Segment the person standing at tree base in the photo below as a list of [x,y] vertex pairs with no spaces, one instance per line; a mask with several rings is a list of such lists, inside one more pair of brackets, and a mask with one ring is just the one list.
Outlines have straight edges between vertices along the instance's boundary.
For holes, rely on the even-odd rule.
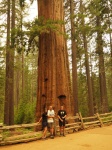
[[60,136],[65,136],[65,119],[67,115],[66,111],[64,110],[64,106],[61,106],[61,108],[58,112],[59,123],[60,131]]
[[47,113],[48,119],[48,126],[50,130],[50,134],[52,134],[50,136],[53,140],[54,136],[54,121],[55,113],[52,106],[49,106],[49,109]]
[[46,139],[47,129],[48,125],[47,120],[47,109],[45,107],[45,109],[41,117],[42,118],[40,118],[38,123],[40,123],[42,120],[42,124],[43,134],[42,139]]

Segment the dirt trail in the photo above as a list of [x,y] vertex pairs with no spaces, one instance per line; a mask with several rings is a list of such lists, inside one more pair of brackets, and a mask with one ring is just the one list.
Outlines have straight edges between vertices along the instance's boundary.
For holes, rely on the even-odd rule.
[[42,141],[43,140],[38,140],[33,142],[20,144],[6,146],[2,146],[1,145],[0,150],[45,150],[65,150],[112,150],[112,125],[110,126],[103,127],[101,128],[97,128],[89,130],[79,132],[71,134],[67,134],[66,137],[57,137],[54,139],[50,139]]

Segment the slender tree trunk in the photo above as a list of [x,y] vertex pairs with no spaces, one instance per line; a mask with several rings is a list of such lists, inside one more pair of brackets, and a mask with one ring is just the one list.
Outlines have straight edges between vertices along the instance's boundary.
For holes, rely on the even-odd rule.
[[[92,116],[94,115],[94,111],[93,98],[93,97],[92,82],[90,74],[89,58],[88,54],[87,39],[86,35],[86,31],[84,32],[82,32],[83,40],[84,44],[85,58],[85,62],[86,72],[87,80],[88,94],[88,105],[89,115]],[[84,11],[84,7],[82,1],[83,0],[80,0],[80,10],[82,14],[83,15]],[[85,22],[83,16],[82,18],[81,22],[82,26],[85,26]]]
[[[18,106],[20,97],[20,86],[21,76],[21,72],[19,68],[21,67],[18,65],[17,64],[17,68],[15,72],[15,93],[14,91],[15,99],[15,103],[18,110]],[[20,54],[17,54],[16,59],[16,63],[21,62]]]
[[24,92],[25,87],[25,83],[24,79],[25,81],[24,76],[24,58],[23,45],[22,46],[22,53],[21,58],[22,56],[21,60],[22,58],[22,99],[24,96]]
[[[112,80],[110,80],[112,77],[112,32],[109,33],[110,45],[110,55],[111,53],[110,58],[110,65],[111,63],[110,72],[109,85],[110,89],[109,90],[110,92],[110,97],[112,97],[112,91],[111,93],[112,89]],[[112,30],[111,27],[111,21],[112,19],[110,11],[112,11],[111,9],[108,14],[108,18],[109,28],[110,32]],[[109,8],[109,3],[108,6]]]
[[15,86],[15,103],[18,109],[19,100],[20,94],[19,90],[20,90],[19,86],[20,80],[20,75],[19,71],[17,71],[15,77],[15,83],[16,81]]
[[[68,72],[68,67],[67,63],[68,63],[66,46],[65,45],[65,41],[64,36],[51,30],[50,29],[49,33],[42,33],[39,38],[39,50],[38,69],[38,83],[37,98],[36,115],[37,119],[41,114],[43,110],[44,106],[48,108],[49,105],[53,105],[55,109],[56,113],[60,108],[60,105],[65,105],[65,109],[66,109],[68,114],[71,114],[71,110],[70,93],[69,85]],[[38,0],[38,13],[39,17],[44,17],[47,21],[47,19],[58,20],[63,20],[63,0],[46,0],[48,1],[42,0]],[[60,31],[64,33],[64,29],[63,25],[58,25],[60,27]]]
[[10,122],[9,120],[10,125],[14,124],[14,53],[15,45],[14,47],[15,41],[15,0],[12,0],[12,10],[11,25],[11,61],[10,59],[11,64],[10,68],[12,81],[12,86],[10,87],[12,91],[11,92],[12,95],[11,96],[9,107],[9,116],[10,120],[9,118]]
[[[97,32],[97,50],[99,57],[99,75],[100,89],[101,103],[101,110],[104,114],[104,112],[108,112],[108,100],[107,96],[106,81],[105,70],[104,63],[103,48],[103,46],[102,33],[99,29]],[[101,19],[98,15],[97,18],[97,27],[101,27]]]
[[93,96],[92,83],[90,74],[89,63],[88,53],[87,46],[87,40],[85,35],[83,34],[84,47],[85,53],[85,60],[86,72],[87,80],[88,94],[88,103],[89,115],[92,116],[94,115],[94,109],[93,100]]
[[[94,114],[98,113],[98,107],[96,99],[97,99],[95,92],[96,88],[95,90],[95,82],[94,84],[96,76],[94,72],[92,71],[94,67],[92,67],[92,61],[90,61],[90,64],[91,68],[90,66],[91,77],[92,91],[93,95],[92,93],[93,97],[93,104],[94,108],[93,106],[94,110]],[[92,60],[91,55],[90,56],[90,60]]]
[[[21,63],[22,67],[21,65],[22,69],[21,75],[22,79],[22,99],[24,96],[25,82],[24,79],[25,81],[24,74],[24,52],[23,39],[23,35],[21,34],[21,61],[22,65]],[[23,16],[24,2],[26,1],[22,1],[20,2],[21,14],[21,32],[22,34],[23,28]]]
[[78,114],[78,91],[77,76],[77,63],[76,59],[77,57],[76,55],[77,51],[75,37],[75,31],[74,20],[74,16],[73,18],[74,14],[74,5],[73,0],[70,0],[70,12],[71,18],[70,16],[71,24],[71,41],[72,45],[71,43],[72,49],[72,86],[73,98],[72,109],[74,113],[75,116],[77,112]]
[[32,77],[31,90],[31,97],[32,105],[34,100],[32,99],[34,99],[33,95],[34,91],[34,83],[33,78],[34,76],[33,65],[32,63]]
[[8,6],[7,11],[7,36],[6,51],[6,72],[5,87],[5,96],[4,111],[4,124],[9,125],[9,110],[10,96],[10,90],[9,92],[10,87],[10,83],[12,83],[9,70],[10,68],[10,63],[9,65],[10,59],[9,60],[10,56],[10,0],[7,0],[7,8]]
[[[6,78],[5,93],[5,97],[4,114],[4,124],[9,125],[15,124],[14,123],[14,35],[15,19],[15,0],[12,1],[12,19],[10,16],[10,5],[11,1],[9,0],[8,1],[7,22],[7,41],[6,58]],[[11,40],[10,37],[10,20],[12,21],[11,24]],[[11,41],[11,45],[10,47],[10,43]]]

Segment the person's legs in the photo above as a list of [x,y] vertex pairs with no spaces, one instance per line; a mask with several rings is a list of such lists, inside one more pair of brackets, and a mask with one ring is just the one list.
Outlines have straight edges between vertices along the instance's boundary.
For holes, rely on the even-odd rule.
[[43,134],[43,138],[46,138],[47,129],[47,125],[44,129]]
[[59,120],[60,131],[60,135],[63,135],[64,137],[65,133],[64,134],[65,127],[65,123],[60,121]]
[[60,136],[61,134],[61,125],[60,127]]
[[63,136],[65,136],[65,126],[63,126]]
[[47,126],[47,122],[42,122],[43,134],[42,138],[44,138],[42,139],[46,138]]
[[61,122],[60,120],[59,124],[60,128],[60,135],[66,136],[65,135],[65,121]]
[[65,120],[63,120],[63,127],[62,125],[63,129],[63,136],[65,136]]
[[63,126],[61,124],[60,129],[60,135],[62,135],[63,131]]
[[54,137],[54,123],[51,123],[51,137]]
[[60,135],[66,136],[65,135],[65,126],[60,126]]
[[60,131],[60,137],[62,134],[62,123],[59,119],[59,123]]
[[51,129],[51,135],[53,135],[54,131],[53,126]]
[[50,130],[51,137],[55,137],[53,136],[54,132],[54,124],[53,123],[49,123],[48,125]]

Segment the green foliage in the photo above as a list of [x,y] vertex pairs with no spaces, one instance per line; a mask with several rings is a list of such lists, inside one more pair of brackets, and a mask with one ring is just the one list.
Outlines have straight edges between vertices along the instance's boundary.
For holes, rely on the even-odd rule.
[[47,20],[43,18],[45,17],[40,17],[38,20],[37,18],[31,23],[31,27],[32,27],[30,31],[32,31],[33,34],[34,30],[37,34],[40,34],[44,32],[49,33],[51,29],[52,30],[55,31],[59,31],[59,25],[63,25],[64,23],[64,22],[60,20],[56,20],[48,19]]
[[[52,31],[56,32],[58,34],[62,34],[66,37],[65,33],[60,32],[60,25],[63,25],[64,23],[63,21],[59,20],[55,20],[55,21],[50,19],[46,20],[42,17],[38,18],[36,18],[31,22],[22,22],[21,24],[21,21],[13,32],[15,36],[15,43],[18,53],[21,53],[23,50],[27,52],[28,53],[33,50],[34,52],[36,46],[38,50],[38,38],[40,34],[44,33],[48,33]],[[25,30],[22,29],[22,26],[24,26]]]
[[35,102],[30,103],[32,102],[28,103],[27,101],[27,103],[22,100],[19,105],[17,109],[16,107],[15,114],[15,124],[30,123],[34,122],[35,120]]
[[6,132],[2,132],[3,139],[4,139],[10,136],[10,131],[4,131]]
[[27,31],[25,32],[28,37],[29,37],[28,43],[29,47],[28,45],[28,51],[32,49],[30,48],[32,44],[36,37],[37,37],[41,34],[44,33],[48,33],[52,31],[56,32],[58,34],[63,34],[65,37],[65,34],[61,32],[60,31],[60,25],[63,25],[64,23],[63,21],[59,20],[55,20],[55,21],[50,19],[46,20],[45,21],[44,17],[41,17],[37,19],[36,17],[34,20],[35,21],[25,23],[25,27],[27,28]]
[[80,72],[78,75],[78,84],[79,82],[78,87],[78,91],[79,105],[79,112],[81,112],[83,116],[88,116],[88,105],[87,100],[88,102],[87,93],[87,89],[86,80],[86,76]]
[[19,0],[20,7],[23,8],[25,5],[25,1],[27,0]]
[[4,55],[3,50],[5,49],[2,47],[0,47],[0,57],[1,55],[0,62],[0,115],[1,113],[0,117],[0,121],[3,122],[3,111],[4,109],[3,110],[4,104],[4,100],[5,96],[4,98],[5,84],[5,68]]
[[[37,54],[35,53],[36,54],[29,53],[28,56],[24,56],[24,86],[20,86],[19,89],[19,105],[18,103],[15,107],[15,123],[21,124],[22,123],[29,123],[33,122],[35,118],[34,119],[35,113],[35,107],[36,103],[35,105],[37,94],[36,96],[37,79],[36,75],[37,71]],[[21,62],[17,62],[16,67],[16,71],[20,73],[20,71],[21,67],[20,69],[21,64],[17,64]],[[19,80],[19,84],[21,84],[21,80]]]

